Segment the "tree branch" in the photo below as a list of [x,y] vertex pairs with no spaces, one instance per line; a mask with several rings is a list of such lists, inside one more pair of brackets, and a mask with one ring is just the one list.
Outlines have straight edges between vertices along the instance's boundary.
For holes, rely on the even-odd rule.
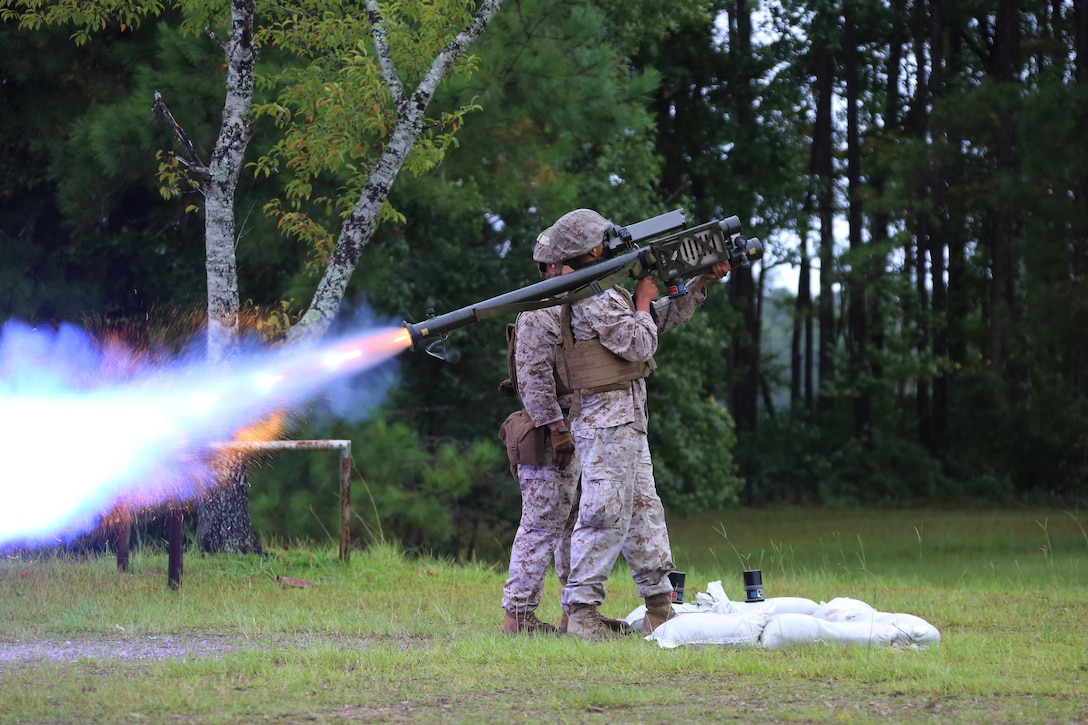
[[[290,342],[318,338],[324,334],[332,322],[363,249],[373,234],[379,213],[397,176],[423,127],[425,111],[440,82],[473,41],[483,33],[505,0],[482,0],[468,26],[446,45],[436,58],[409,102],[406,98],[398,105],[397,120],[380,159],[370,171],[361,194],[340,232],[329,263],[304,316],[287,334]],[[383,27],[377,13],[377,0],[366,0],[372,19],[372,27]],[[394,87],[403,95],[399,79],[393,78]]]
[[170,125],[174,135],[184,151],[186,159],[185,163],[187,168],[194,173],[206,178],[210,175],[209,169],[199,157],[193,144],[171,113],[160,93],[156,91],[154,95],[155,101],[153,105],[153,116],[152,123],[157,124],[160,119],[165,117]]
[[229,45],[218,37],[211,29],[206,27],[203,32],[214,42],[218,45],[225,54],[229,54]]
[[394,104],[399,113],[407,101],[396,67],[393,62],[384,23],[378,7],[377,0],[366,0],[369,21],[371,26],[371,32],[382,73],[385,81],[390,90]]

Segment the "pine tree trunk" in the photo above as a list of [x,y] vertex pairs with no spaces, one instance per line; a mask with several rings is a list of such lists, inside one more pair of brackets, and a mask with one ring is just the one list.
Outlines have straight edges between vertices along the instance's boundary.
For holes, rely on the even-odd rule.
[[[732,281],[729,290],[735,307],[743,315],[745,335],[740,343],[731,346],[732,367],[735,382],[732,393],[732,413],[738,429],[744,431],[755,431],[757,427],[761,372],[760,364],[761,328],[758,293],[751,266],[733,270],[730,274]],[[753,100],[752,81],[743,70],[749,67],[748,61],[751,56],[752,12],[745,2],[736,2],[732,9],[733,21],[730,25],[730,54],[735,60],[734,66],[739,72],[734,87],[733,115],[740,135],[756,135],[751,129]],[[738,163],[736,173],[742,177],[751,173],[750,163],[742,158]]]
[[[916,349],[920,359],[925,359],[930,355],[929,290],[928,286],[929,214],[925,209],[929,191],[929,179],[923,176],[918,179],[915,192],[918,210],[914,213],[914,252],[913,256],[917,317],[916,321],[917,337]],[[923,147],[926,143],[929,118],[927,42],[929,37],[925,2],[915,2],[912,15],[912,34],[915,65],[915,91],[912,110],[912,129],[917,143]],[[930,393],[931,379],[920,370],[916,380],[915,399],[917,434],[919,442],[928,449],[932,446],[932,417]]]
[[[945,322],[948,339],[948,356],[953,366],[961,366],[967,363],[968,349],[968,322],[970,318],[972,305],[972,294],[969,288],[969,273],[967,257],[967,234],[961,218],[953,225],[951,218],[947,218],[944,236],[947,244],[947,274],[948,280]],[[957,76],[962,62],[961,54],[963,46],[962,34],[958,28],[950,27],[948,31],[948,51],[944,67]],[[959,137],[947,138],[947,146],[952,149],[959,148],[961,141]]]
[[[806,234],[801,234],[799,250],[800,257],[797,287],[798,291],[795,303],[791,341],[791,385],[790,396],[791,406],[803,405],[804,411],[811,412],[813,399],[812,381],[812,316],[811,273]],[[810,205],[806,201],[806,209]]]
[[[933,167],[930,184],[933,203],[933,223],[930,238],[931,277],[933,320],[933,355],[939,361],[947,361],[949,346],[947,316],[947,290],[945,278],[946,267],[947,191],[948,182],[938,165]],[[929,39],[931,59],[930,82],[931,96],[935,104],[943,95],[944,87],[943,17],[941,0],[930,0]],[[932,451],[939,452],[945,448],[948,429],[949,403],[949,379],[946,367],[941,367],[933,382],[932,421]],[[944,137],[937,137],[931,143],[943,147]],[[939,158],[942,154],[935,148],[934,158]]]
[[[1016,325],[1020,317],[1020,284],[1018,267],[1014,258],[1013,244],[1020,231],[1020,220],[1015,205],[1006,201],[996,211],[991,247],[992,259],[990,350],[992,368],[1005,374],[1010,401],[1017,402],[1025,393],[1026,371],[1016,344]],[[996,80],[1010,97],[1016,93],[1019,82],[1020,32],[1019,28],[1020,16],[1018,0],[1001,0],[998,11],[994,45]],[[1001,129],[996,151],[997,174],[1007,180],[1019,174],[1016,121],[1011,110],[1001,120]]]
[[836,331],[834,307],[835,260],[834,251],[834,189],[832,104],[834,73],[834,60],[826,38],[821,38],[817,52],[817,102],[815,126],[813,136],[812,171],[815,179],[820,241],[817,253],[820,263],[820,291],[818,307],[819,326],[818,376],[821,383],[817,395],[817,406],[820,413],[829,412],[835,404],[822,382],[834,380],[834,348]]
[[[1075,81],[1082,90],[1088,83],[1088,0],[1074,0],[1076,63],[1074,71]],[[1073,245],[1073,278],[1074,300],[1088,299],[1088,231],[1082,227]],[[1081,334],[1078,339],[1075,359],[1074,382],[1081,399],[1088,399],[1088,335]],[[1075,190],[1076,202],[1082,206],[1088,203],[1088,172],[1080,178]],[[1084,330],[1088,324],[1083,318],[1079,329]]]
[[[848,209],[849,243],[855,262],[848,285],[849,358],[854,380],[867,380],[871,378],[868,368],[868,343],[866,291],[870,266],[861,254],[863,246],[863,213],[861,197],[861,174],[858,55],[855,10],[847,7],[844,19],[844,73],[846,84],[847,108]],[[871,396],[869,386],[864,384],[856,391],[853,405],[854,435],[866,440],[871,440]]]

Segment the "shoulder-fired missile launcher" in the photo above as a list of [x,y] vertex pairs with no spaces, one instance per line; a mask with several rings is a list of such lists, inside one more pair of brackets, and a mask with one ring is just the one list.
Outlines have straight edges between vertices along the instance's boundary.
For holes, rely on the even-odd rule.
[[405,322],[414,350],[428,343],[428,351],[448,361],[451,355],[433,344],[451,332],[493,317],[573,302],[601,292],[627,279],[638,279],[651,274],[664,284],[670,297],[686,294],[685,280],[709,271],[717,262],[728,261],[732,268],[746,267],[763,256],[763,248],[758,239],[743,237],[739,218],[734,216],[688,228],[682,210],[677,209],[627,226],[612,226],[603,240],[606,252],[599,261],[558,277],[546,280],[437,316],[430,311],[426,320],[415,323]]

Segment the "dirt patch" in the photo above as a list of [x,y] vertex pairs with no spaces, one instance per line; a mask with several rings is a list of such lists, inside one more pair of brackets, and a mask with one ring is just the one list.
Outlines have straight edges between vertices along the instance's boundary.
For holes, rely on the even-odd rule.
[[281,637],[258,637],[252,638],[232,635],[180,634],[176,635],[157,635],[102,637],[98,636],[92,639],[0,641],[0,663],[39,662],[63,663],[89,659],[106,659],[124,661],[153,661],[190,658],[217,658],[227,654],[250,651],[270,651],[287,648],[314,646],[317,642],[309,638],[286,641]]

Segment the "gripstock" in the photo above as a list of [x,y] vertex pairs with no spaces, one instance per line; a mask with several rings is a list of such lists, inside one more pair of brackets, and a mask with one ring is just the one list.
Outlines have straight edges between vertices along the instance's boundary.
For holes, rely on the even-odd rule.
[[762,257],[763,250],[759,239],[742,237],[740,220],[734,216],[689,228],[680,209],[625,226],[613,226],[604,240],[606,251],[601,260],[564,275],[543,281],[437,316],[430,309],[425,320],[415,323],[405,322],[414,351],[426,343],[428,353],[452,362],[453,355],[445,346],[445,336],[451,332],[490,318],[572,302],[600,293],[626,279],[637,279],[651,274],[664,283],[671,297],[686,293],[684,280],[706,272],[719,262],[728,261],[733,268],[747,266]]

